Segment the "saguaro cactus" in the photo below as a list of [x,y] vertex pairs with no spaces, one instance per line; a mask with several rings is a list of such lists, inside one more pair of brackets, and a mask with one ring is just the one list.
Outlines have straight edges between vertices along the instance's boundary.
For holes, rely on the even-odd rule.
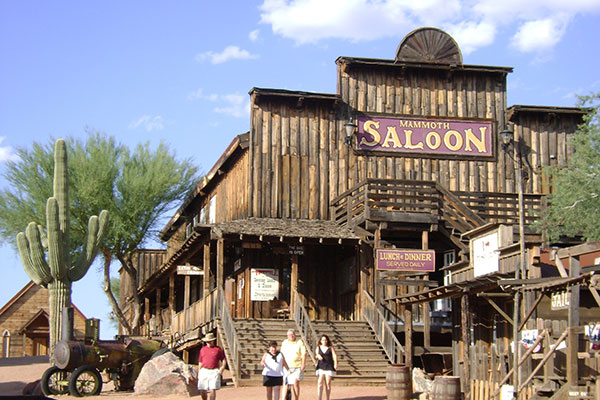
[[55,143],[54,156],[54,197],[50,197],[47,201],[46,210],[46,230],[40,225],[34,222],[30,222],[25,231],[17,234],[17,243],[20,255],[25,270],[34,283],[49,288],[50,340],[50,348],[53,353],[56,342],[60,339],[61,323],[61,311],[63,307],[71,305],[71,290],[72,282],[79,280],[86,274],[97,253],[100,242],[107,226],[108,218],[108,211],[102,210],[99,216],[92,216],[89,220],[86,242],[83,246],[75,262],[71,263],[70,244],[70,228],[69,217],[67,156],[65,140],[60,139]]

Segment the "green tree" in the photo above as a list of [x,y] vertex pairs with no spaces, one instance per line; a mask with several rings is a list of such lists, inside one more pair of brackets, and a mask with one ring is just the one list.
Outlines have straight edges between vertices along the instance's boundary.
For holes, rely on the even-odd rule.
[[544,171],[550,178],[552,191],[548,198],[548,208],[542,213],[541,218],[537,226],[539,230],[546,230],[549,242],[555,241],[561,236],[580,236],[587,241],[600,240],[600,122],[599,118],[600,100],[600,92],[586,96],[580,96],[578,106],[587,107],[588,113],[584,116],[584,120],[572,137],[573,155],[566,164],[549,167]]
[[[99,250],[103,257],[104,290],[115,315],[126,333],[132,333],[132,327],[138,324],[141,313],[141,302],[137,295],[138,280],[132,258],[135,251],[156,238],[168,211],[182,201],[197,181],[197,169],[189,159],[178,161],[167,145],[163,143],[152,149],[148,143],[140,144],[133,151],[106,135],[92,132],[88,134],[87,141],[71,138],[67,139],[69,160],[71,235],[70,250],[75,251],[80,250],[77,244],[82,243],[87,227],[87,217],[104,209],[108,210],[110,217],[106,233]],[[31,220],[41,224],[45,219],[45,199],[52,195],[52,177],[53,173],[52,146],[48,144],[33,143],[31,149],[20,148],[16,150],[19,160],[7,163],[3,176],[10,185],[0,191],[0,237],[13,243],[16,234]],[[117,261],[130,279],[133,304],[133,319],[129,324],[111,290],[110,269],[113,261]]]

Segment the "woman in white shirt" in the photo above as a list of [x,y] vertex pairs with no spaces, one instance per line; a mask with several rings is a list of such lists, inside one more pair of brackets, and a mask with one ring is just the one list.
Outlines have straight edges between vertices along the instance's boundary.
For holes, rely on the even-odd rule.
[[262,372],[263,378],[263,384],[266,388],[267,400],[279,400],[280,391],[283,381],[283,368],[288,369],[288,366],[284,358],[282,353],[277,350],[277,342],[271,341],[268,350],[262,357],[261,364],[264,367]]

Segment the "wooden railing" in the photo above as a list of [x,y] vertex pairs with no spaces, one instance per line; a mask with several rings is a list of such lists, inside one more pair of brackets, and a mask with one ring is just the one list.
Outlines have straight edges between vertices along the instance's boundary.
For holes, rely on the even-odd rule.
[[313,350],[316,346],[318,339],[317,335],[312,325],[308,315],[303,305],[299,295],[295,293],[295,297],[293,312],[293,317],[299,329],[299,332],[305,344],[306,349],[312,360],[316,365],[316,358]]
[[223,333],[229,349],[228,361],[235,387],[238,383],[240,378],[240,368],[239,359],[240,361],[239,352],[240,352],[239,339],[223,292],[219,289],[219,297],[220,317],[223,330]]
[[219,317],[219,306],[217,296],[217,291],[213,290],[208,296],[193,303],[186,309],[177,313],[171,317],[170,332],[173,334],[177,332],[182,333],[187,332],[198,326],[201,326]]
[[[381,179],[367,179],[341,194],[331,201],[331,219],[342,225],[357,225],[366,220],[377,220],[382,212],[396,211],[406,213],[435,215],[443,218],[456,228],[465,231],[488,222],[518,224],[518,193],[478,192],[450,191],[434,181],[424,181]],[[525,220],[526,226],[534,222],[543,208],[543,194],[524,194],[526,215]]]
[[376,306],[370,295],[365,291],[362,292],[362,317],[371,327],[375,333],[391,363],[395,364],[403,362],[404,353],[404,349],[389,326],[384,316]]

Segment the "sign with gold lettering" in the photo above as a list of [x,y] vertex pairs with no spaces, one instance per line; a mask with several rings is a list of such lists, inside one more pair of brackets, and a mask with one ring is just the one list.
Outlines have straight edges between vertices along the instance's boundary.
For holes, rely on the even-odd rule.
[[433,250],[396,249],[376,249],[376,257],[375,262],[377,270],[411,271],[412,272],[431,272],[435,271],[435,251]]
[[492,136],[492,121],[440,120],[405,118],[389,118],[365,116],[359,116],[358,120],[357,149],[362,150],[380,151],[426,155],[481,157],[493,157]]

